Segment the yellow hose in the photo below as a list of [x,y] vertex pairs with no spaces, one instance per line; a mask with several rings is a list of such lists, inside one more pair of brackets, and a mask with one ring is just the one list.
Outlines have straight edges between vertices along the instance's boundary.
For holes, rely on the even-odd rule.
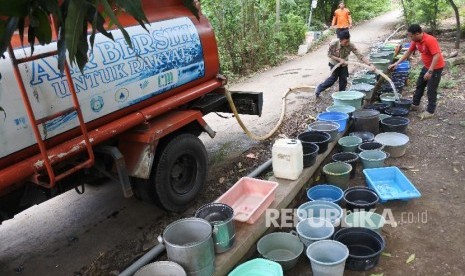
[[[281,114],[279,119],[277,123],[273,129],[267,134],[263,136],[259,136],[249,131],[241,119],[237,111],[236,107],[234,103],[231,95],[228,89],[225,89],[225,93],[231,109],[237,121],[248,137],[254,140],[259,141],[265,140],[271,137],[278,130],[282,123],[284,119],[286,111],[286,105],[287,107],[286,100],[288,95],[295,90],[302,88],[307,88],[314,89],[316,86],[300,86],[298,87],[290,88],[283,94],[282,99]],[[376,68],[376,73],[380,74],[384,78],[390,83],[395,95],[396,99],[399,99],[399,97],[392,81],[389,77],[382,72]],[[346,61],[346,63],[350,63],[366,67],[366,68],[371,69],[371,67],[365,64],[357,62],[350,61]],[[338,64],[334,66],[330,73],[331,74],[342,64],[338,62]]]

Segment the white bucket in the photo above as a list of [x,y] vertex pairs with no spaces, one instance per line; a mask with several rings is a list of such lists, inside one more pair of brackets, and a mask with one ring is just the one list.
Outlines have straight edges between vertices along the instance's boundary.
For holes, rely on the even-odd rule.
[[343,276],[346,259],[347,259],[349,255],[349,251],[347,246],[337,241],[329,240],[321,240],[313,243],[309,245],[306,252],[307,256],[310,260],[313,274],[315,276]]
[[334,231],[334,227],[330,220],[322,218],[316,217],[311,217],[301,221],[297,224],[296,228],[299,238],[304,245],[308,246],[314,242],[321,240],[329,239],[333,235]]

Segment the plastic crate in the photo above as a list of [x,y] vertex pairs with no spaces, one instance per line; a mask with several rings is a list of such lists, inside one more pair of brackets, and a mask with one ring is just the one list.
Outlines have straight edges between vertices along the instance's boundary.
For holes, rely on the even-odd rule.
[[268,181],[246,177],[243,177],[237,182],[225,193],[215,201],[226,204],[230,206],[234,209],[234,220],[253,224],[270,205],[275,200],[275,191],[278,186],[277,182]]
[[363,170],[368,186],[375,190],[380,198],[381,202],[385,202],[389,200],[408,200],[421,197],[421,194],[416,188],[403,173],[399,168],[395,167],[385,167],[379,168],[365,169]]

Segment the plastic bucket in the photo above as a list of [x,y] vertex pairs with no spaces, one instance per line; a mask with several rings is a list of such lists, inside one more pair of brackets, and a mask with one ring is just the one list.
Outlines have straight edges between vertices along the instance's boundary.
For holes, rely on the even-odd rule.
[[389,106],[393,106],[396,99],[396,95],[393,93],[384,93],[380,95],[380,99],[382,103],[388,104]]
[[359,153],[359,157],[362,163],[364,169],[373,168],[384,167],[384,160],[388,158],[388,154],[383,151],[379,150],[366,150]]
[[361,138],[363,142],[369,142],[374,140],[375,135],[373,133],[365,131],[361,132],[352,132],[348,135],[351,136],[353,136]]
[[364,93],[356,91],[343,91],[339,92],[336,92],[332,94],[333,101],[333,105],[349,105],[355,107],[356,109],[360,109],[362,105],[362,101],[365,95]]
[[184,269],[178,264],[174,262],[168,261],[157,261],[159,262],[154,262],[146,265],[139,269],[134,275],[135,276],[151,276],[155,275],[160,276],[170,276],[174,275],[179,276],[187,276],[187,275]]
[[387,114],[393,116],[400,116],[404,117],[408,115],[409,114],[409,110],[404,108],[398,107],[390,107],[385,110],[386,115]]
[[313,276],[343,276],[344,271],[345,263],[349,255],[349,250],[347,246],[337,241],[329,240],[324,240],[322,241],[318,241],[313,243],[307,248],[306,253],[311,263],[312,271]]
[[363,141],[362,138],[354,136],[344,136],[346,137],[341,137],[338,141],[338,143],[340,146],[343,152],[355,152],[357,148],[362,142]]
[[344,162],[350,164],[352,167],[352,169],[350,173],[350,177],[353,178],[355,175],[357,162],[359,158],[358,155],[352,152],[339,152],[341,153],[337,153],[332,156],[332,161],[337,162]]
[[366,84],[375,85],[377,81],[376,80],[375,78],[369,78],[357,77],[359,78],[355,78],[352,80],[352,84],[357,84],[362,83]]
[[383,103],[374,103],[369,105],[368,105],[363,108],[366,109],[371,109],[379,111],[380,113],[384,113],[386,108],[390,107],[389,106],[389,104]]
[[330,142],[334,141],[336,139],[339,132],[340,124],[336,122],[328,121],[317,121],[308,125],[308,130],[311,131],[317,131],[324,132],[330,134],[331,137]]
[[370,132],[374,134],[378,134],[379,132],[379,116],[380,112],[376,110],[368,109],[364,109],[366,110],[359,110],[354,112],[353,115],[353,123],[352,127],[354,132],[359,132],[366,131]]
[[296,225],[296,229],[298,236],[301,241],[306,247],[315,242],[321,240],[329,239],[334,233],[335,228],[330,221],[324,218],[312,217],[313,218],[308,218],[301,221]]
[[276,233],[271,233],[264,236],[258,241],[257,246],[257,250],[261,256],[267,259],[274,261],[278,263],[282,266],[283,270],[288,270],[294,267],[303,251],[304,247],[302,243],[296,235],[290,233],[280,232],[274,232]]
[[215,268],[215,260],[214,245],[212,237],[212,226],[208,221],[198,218],[184,218],[176,221],[168,225],[163,232],[163,238],[167,253],[168,259],[169,259],[181,265],[188,275],[213,275]]
[[410,110],[410,108],[413,102],[411,99],[402,98],[400,99],[395,101],[394,103],[394,107],[399,107],[404,108],[408,110]]
[[370,229],[380,233],[385,223],[385,218],[381,215],[373,212],[362,211],[358,212],[354,212],[349,214],[344,218],[344,222],[345,226],[350,227],[361,227]]
[[319,146],[313,143],[306,143],[302,145],[303,151],[303,164],[304,168],[306,168],[312,166],[315,162],[318,154],[319,148]]
[[341,188],[345,189],[348,185],[350,177],[350,173],[352,169],[352,167],[350,164],[342,162],[334,162],[332,163],[326,164],[323,168],[323,173],[325,174],[327,182],[331,184],[334,184]]
[[348,114],[340,112],[324,112],[319,114],[318,113],[317,120],[320,121],[324,121],[335,122],[339,124],[339,129],[338,127],[339,132],[343,132],[345,130],[349,116]]
[[358,148],[360,152],[367,150],[383,150],[384,146],[384,145],[378,142],[366,142],[361,144],[360,144]]
[[307,218],[315,217],[328,219],[332,223],[334,227],[339,227],[343,214],[341,207],[335,203],[327,201],[315,200],[317,201],[312,201],[304,203],[297,208],[297,218],[299,222]]
[[383,119],[380,123],[382,131],[387,132],[392,132],[405,133],[410,122],[411,121],[407,118],[403,117],[391,117]]
[[385,247],[385,239],[378,233],[370,229],[358,227],[353,227],[349,228],[343,228],[336,232],[334,236],[334,240],[341,242],[349,248],[349,256],[346,261],[345,267],[350,270],[364,271],[372,269],[378,264],[380,256]]
[[391,115],[385,114],[380,114],[379,117],[380,122],[382,119],[392,117]]
[[376,141],[385,145],[385,146],[384,150],[389,153],[391,157],[400,157],[404,155],[406,151],[409,140],[408,136],[404,134],[396,132],[385,132],[379,134],[375,136],[375,141]]
[[342,198],[343,196],[343,191],[339,187],[332,185],[322,184],[311,187],[307,192],[307,196],[310,201],[314,201],[318,200],[332,202],[337,204]]
[[[373,58],[372,63],[376,68],[382,72],[388,71],[387,70],[387,69],[391,61],[390,59],[385,59],[382,58],[378,59],[374,59]],[[393,57],[393,54],[392,55]],[[392,57],[391,58],[392,60]]]
[[350,116],[356,110],[353,106],[347,105],[334,105],[326,108],[326,111],[329,112],[339,112],[348,114]]
[[225,204],[221,203],[209,203],[200,207],[195,213],[195,217],[204,219],[208,221],[212,225],[213,229],[213,239],[215,246],[215,253],[222,253],[227,251],[233,246],[235,239],[235,229],[233,220],[234,214],[234,210],[229,206]]
[[318,153],[323,153],[327,150],[329,141],[330,141],[331,137],[328,133],[316,131],[308,131],[298,135],[298,138],[301,142],[303,146],[308,143],[312,143],[316,144],[319,148]]
[[368,211],[375,208],[379,200],[379,198],[375,191],[369,188],[360,186],[361,187],[354,187],[347,189],[344,193],[344,200],[346,204],[346,209],[351,211],[358,210],[363,210]]

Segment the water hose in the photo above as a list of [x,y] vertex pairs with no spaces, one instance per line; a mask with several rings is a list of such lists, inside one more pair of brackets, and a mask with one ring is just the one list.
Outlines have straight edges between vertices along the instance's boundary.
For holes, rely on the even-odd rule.
[[[248,137],[254,140],[259,141],[265,140],[271,137],[278,130],[281,125],[283,121],[285,116],[287,103],[286,104],[287,96],[291,93],[298,89],[303,88],[308,88],[312,89],[316,86],[297,86],[299,87],[288,88],[288,90],[284,93],[282,97],[281,114],[279,119],[277,123],[273,129],[267,134],[262,136],[259,136],[249,131],[241,119],[232,98],[231,94],[228,89],[225,90],[225,94],[235,118]],[[396,99],[399,99],[395,86],[391,79],[377,68],[375,72],[380,75],[389,82],[394,92]],[[350,61],[346,61],[345,63],[353,64],[366,67],[371,70],[372,67],[362,63],[358,62]],[[333,67],[330,73],[330,75],[340,66],[343,64],[339,63]]]

